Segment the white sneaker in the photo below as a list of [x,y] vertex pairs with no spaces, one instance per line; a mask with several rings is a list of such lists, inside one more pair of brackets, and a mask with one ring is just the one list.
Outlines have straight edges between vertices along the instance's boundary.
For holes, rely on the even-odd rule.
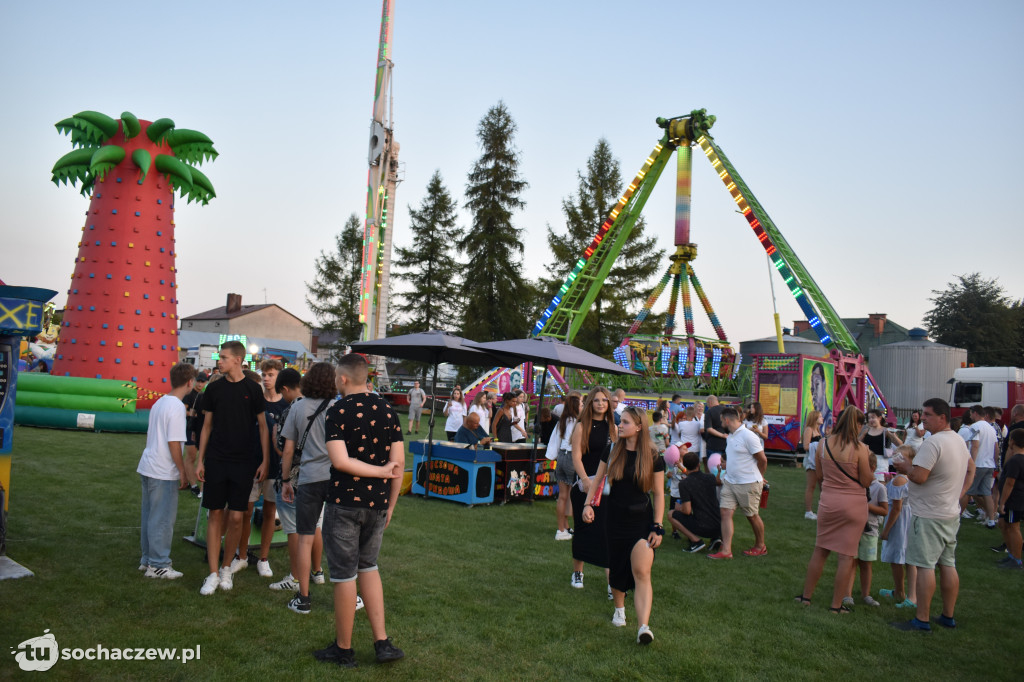
[[876,607],[880,606],[880,602],[879,602],[871,596],[867,595],[862,598],[863,603],[869,606]]
[[230,569],[231,575],[245,569],[249,565],[246,559],[235,557],[232,561],[230,565]]
[[299,588],[299,584],[290,573],[280,581],[269,585],[270,590],[283,591],[297,591]]
[[364,603],[361,597],[357,595],[356,608],[357,611],[364,608]]
[[269,564],[269,561],[261,559],[256,564],[258,574],[262,577],[272,577],[273,575],[272,571]]
[[150,578],[168,579],[171,580],[180,578],[184,575],[180,572],[175,570],[170,566],[163,568],[158,568],[150,566],[143,577]]
[[146,565],[148,564],[140,563],[138,569],[140,572],[144,572],[148,570],[150,566]]
[[615,608],[613,614],[612,622],[613,626],[618,627],[624,627],[626,624],[625,610],[623,606],[623,608]]
[[200,590],[200,594],[204,596],[208,596],[213,594],[216,591],[220,584],[220,578],[218,573],[210,573],[205,579],[203,584]]
[[815,512],[811,511],[806,511],[804,515],[804,518],[810,520],[816,520],[817,516]]
[[325,576],[323,570],[319,570],[315,572],[311,572],[310,576],[313,583],[318,584],[325,584]]
[[852,608],[855,604],[854,600],[851,595],[843,598],[842,605]]
[[219,588],[224,591],[230,591],[233,587],[233,573],[230,567],[221,567],[218,574],[220,579]]
[[974,518],[974,516],[968,509],[964,509],[964,510],[961,515],[962,520],[963,519],[970,519]]
[[655,637],[647,624],[639,626],[637,638],[637,643],[643,645],[650,644]]
[[612,589],[609,584],[607,587],[608,599],[609,600],[613,600],[614,598],[612,593]]
[[573,572],[571,579],[571,585],[573,588],[580,589],[584,588],[583,579],[583,572]]
[[555,541],[566,541],[572,539],[572,534],[567,530],[556,530],[555,537]]

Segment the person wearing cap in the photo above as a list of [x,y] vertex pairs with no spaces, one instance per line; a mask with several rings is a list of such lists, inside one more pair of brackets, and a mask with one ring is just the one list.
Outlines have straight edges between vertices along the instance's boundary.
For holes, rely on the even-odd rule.
[[198,429],[196,429],[197,405],[201,395],[209,380],[209,374],[202,372],[196,375],[193,389],[186,394],[182,401],[186,409],[186,451],[184,459],[184,466],[187,479],[189,484],[188,488],[193,495],[197,497],[201,495],[195,471],[195,462],[198,450]]

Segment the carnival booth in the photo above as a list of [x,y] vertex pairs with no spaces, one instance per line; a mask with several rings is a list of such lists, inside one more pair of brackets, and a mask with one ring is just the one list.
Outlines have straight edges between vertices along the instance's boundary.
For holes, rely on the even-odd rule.
[[473,449],[462,443],[444,441],[431,443],[426,440],[416,440],[409,445],[413,456],[413,474],[412,493],[423,495],[428,491],[431,496],[450,500],[468,505],[493,503],[495,497],[495,463],[503,460],[498,453],[484,448]]
[[829,356],[820,357],[797,354],[785,354],[753,355],[753,397],[761,403],[768,426],[769,434],[765,442],[765,450],[793,453],[798,451],[803,430],[808,414],[814,410],[820,411],[824,420],[823,429],[831,427],[847,405],[854,405],[862,410],[877,408],[887,415],[887,405],[872,376],[862,355],[852,356],[833,351]]

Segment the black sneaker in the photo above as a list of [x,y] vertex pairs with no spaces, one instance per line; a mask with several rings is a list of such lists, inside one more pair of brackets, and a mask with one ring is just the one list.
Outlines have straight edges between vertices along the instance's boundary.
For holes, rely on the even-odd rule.
[[202,496],[200,487],[198,485],[194,485],[189,488],[190,492],[193,496],[197,498],[201,498]]
[[722,544],[722,540],[720,539],[714,539],[711,543],[709,549],[709,553],[715,553],[720,549]]
[[300,614],[309,614],[311,611],[311,600],[310,596],[302,596],[300,593],[296,592],[294,597],[288,602],[288,608],[293,611]]
[[676,540],[682,539],[678,531],[673,530],[672,534],[672,538]]
[[703,540],[697,540],[699,541],[689,543],[689,547],[684,550],[690,553],[694,553],[699,551],[705,548],[707,546]]
[[389,637],[385,639],[374,642],[374,645],[377,661],[381,663],[396,661],[404,657],[404,652],[400,649],[394,646]]
[[1004,543],[998,546],[991,546],[990,548],[993,552],[1000,553],[1000,554],[1006,552],[1007,548],[1006,544]]
[[357,663],[355,658],[353,649],[342,649],[337,645],[336,641],[332,641],[326,648],[314,651],[313,655],[316,660],[324,662],[330,662],[342,667],[349,668],[357,668]]

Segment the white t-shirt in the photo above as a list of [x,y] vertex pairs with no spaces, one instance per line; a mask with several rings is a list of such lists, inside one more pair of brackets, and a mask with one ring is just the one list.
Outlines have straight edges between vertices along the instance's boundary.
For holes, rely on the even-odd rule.
[[970,452],[970,443],[978,439],[978,430],[972,425],[963,425],[957,433],[965,442]]
[[139,462],[137,473],[158,480],[180,480],[179,471],[172,458],[168,442],[177,441],[183,444],[186,440],[186,409],[182,400],[170,395],[163,395],[152,407],[150,411],[147,433],[146,445]]
[[470,414],[478,414],[480,421],[480,425],[485,433],[489,434],[490,416],[487,408],[476,405],[470,405],[468,412]]
[[763,479],[753,455],[764,450],[761,439],[757,435],[747,428],[740,428],[729,434],[726,440],[726,453],[727,461],[726,470],[722,479],[733,484],[745,484],[759,482]]
[[949,429],[932,435],[924,442],[913,460],[913,465],[930,471],[927,481],[923,484],[909,483],[909,491],[913,509],[913,515],[923,518],[946,520],[957,518],[960,513],[959,498],[968,468],[969,453],[963,440]]
[[457,432],[463,425],[463,420],[467,412],[465,404],[461,402],[449,401],[447,408],[448,412],[447,418],[444,431],[448,431]]
[[763,418],[756,426],[752,420],[743,420],[743,426],[748,429],[755,427],[759,430],[765,430],[767,426],[767,421]]
[[675,424],[672,431],[672,442],[678,446],[681,446],[686,443],[691,443],[687,451],[694,452],[700,452],[702,440],[700,434],[701,423],[693,420],[684,420]]
[[512,430],[513,442],[521,442],[526,440],[526,436],[516,428],[516,420],[518,420],[518,424],[526,431],[526,406],[518,402],[513,409],[513,423]]
[[[570,417],[566,420],[565,431],[560,440],[559,445],[560,450],[572,451],[571,440],[573,431],[577,423],[577,419]],[[559,434],[559,425],[556,425],[552,433],[553,438],[557,438]]]
[[995,453],[997,441],[997,434],[994,426],[985,421],[978,421],[971,425],[978,431],[978,440],[979,444],[975,463],[977,468],[995,468],[996,457]]
[[559,403],[551,410],[553,417],[560,418],[562,414],[564,406],[564,403]]

